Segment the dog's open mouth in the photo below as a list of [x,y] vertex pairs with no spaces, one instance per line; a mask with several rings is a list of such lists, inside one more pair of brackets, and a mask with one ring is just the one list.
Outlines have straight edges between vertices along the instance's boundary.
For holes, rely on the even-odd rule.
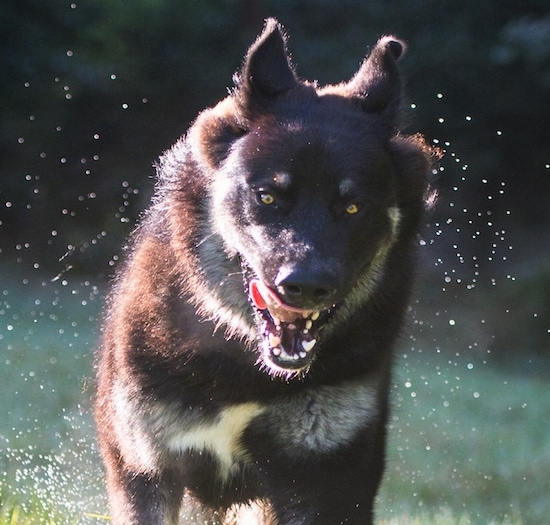
[[263,356],[268,365],[291,371],[303,370],[308,367],[313,360],[317,334],[327,320],[330,310],[317,311],[313,310],[304,310],[285,304],[275,292],[258,279],[252,279],[249,284],[249,292],[250,298],[257,311],[260,322],[260,334],[263,339]]

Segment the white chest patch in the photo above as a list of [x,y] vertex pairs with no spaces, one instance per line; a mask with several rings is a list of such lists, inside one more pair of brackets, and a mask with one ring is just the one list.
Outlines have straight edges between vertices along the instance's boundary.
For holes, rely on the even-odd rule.
[[221,477],[225,479],[230,475],[232,466],[240,459],[245,458],[245,452],[239,442],[239,438],[250,422],[254,418],[264,411],[265,407],[257,403],[242,403],[225,408],[212,422],[196,425],[189,429],[182,429],[171,434],[167,441],[167,445],[169,449],[176,452],[195,451],[207,451],[214,455],[219,461]]

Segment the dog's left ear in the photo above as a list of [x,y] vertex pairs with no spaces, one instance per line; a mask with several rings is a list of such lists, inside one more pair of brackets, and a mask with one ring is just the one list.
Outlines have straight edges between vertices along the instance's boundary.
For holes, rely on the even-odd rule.
[[398,114],[401,95],[401,83],[397,62],[405,50],[405,43],[392,36],[385,36],[380,39],[371,53],[351,80],[345,85],[348,96],[361,99],[364,110],[371,113],[385,113],[389,119],[393,121],[390,125],[394,126]]
[[245,107],[258,103],[262,105],[272,100],[296,86],[298,82],[289,60],[286,47],[286,37],[281,26],[274,17],[267,20],[263,31],[254,44],[250,48],[245,58],[242,70],[234,77],[237,98],[240,104]]

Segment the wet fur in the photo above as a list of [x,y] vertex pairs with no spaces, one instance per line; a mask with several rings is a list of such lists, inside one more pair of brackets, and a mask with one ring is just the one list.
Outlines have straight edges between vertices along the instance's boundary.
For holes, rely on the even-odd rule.
[[[398,133],[400,86],[396,62],[404,46],[393,37],[382,38],[351,82],[323,88],[298,80],[286,54],[286,39],[278,23],[272,19],[247,54],[233,93],[214,108],[203,111],[189,131],[159,161],[155,200],[134,235],[130,254],[117,278],[107,306],[98,371],[96,418],[114,525],[187,523],[372,524],[373,502],[383,474],[393,345],[401,328],[414,272],[414,248],[423,211],[433,153],[420,136],[404,136]],[[313,357],[304,369],[273,365],[262,352],[257,320],[244,282],[251,273],[277,290],[277,279],[294,270],[330,281],[332,296],[317,307],[332,311],[318,336]],[[281,208],[265,208],[255,200],[248,185],[269,184]],[[359,216],[348,217],[344,208],[349,201],[362,201]]]

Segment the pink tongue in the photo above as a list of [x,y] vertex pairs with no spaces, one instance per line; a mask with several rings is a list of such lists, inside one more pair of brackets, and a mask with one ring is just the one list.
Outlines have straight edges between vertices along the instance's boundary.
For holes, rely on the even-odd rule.
[[265,286],[259,281],[254,279],[250,282],[249,289],[250,296],[254,304],[258,309],[263,310],[267,308],[267,303],[260,289],[262,289],[265,294],[268,294],[267,290],[265,290]]
[[291,322],[298,319],[307,317],[311,312],[289,306],[283,303],[277,295],[258,279],[252,279],[249,285],[249,294],[255,306],[260,310],[269,309],[271,315],[284,322]]

